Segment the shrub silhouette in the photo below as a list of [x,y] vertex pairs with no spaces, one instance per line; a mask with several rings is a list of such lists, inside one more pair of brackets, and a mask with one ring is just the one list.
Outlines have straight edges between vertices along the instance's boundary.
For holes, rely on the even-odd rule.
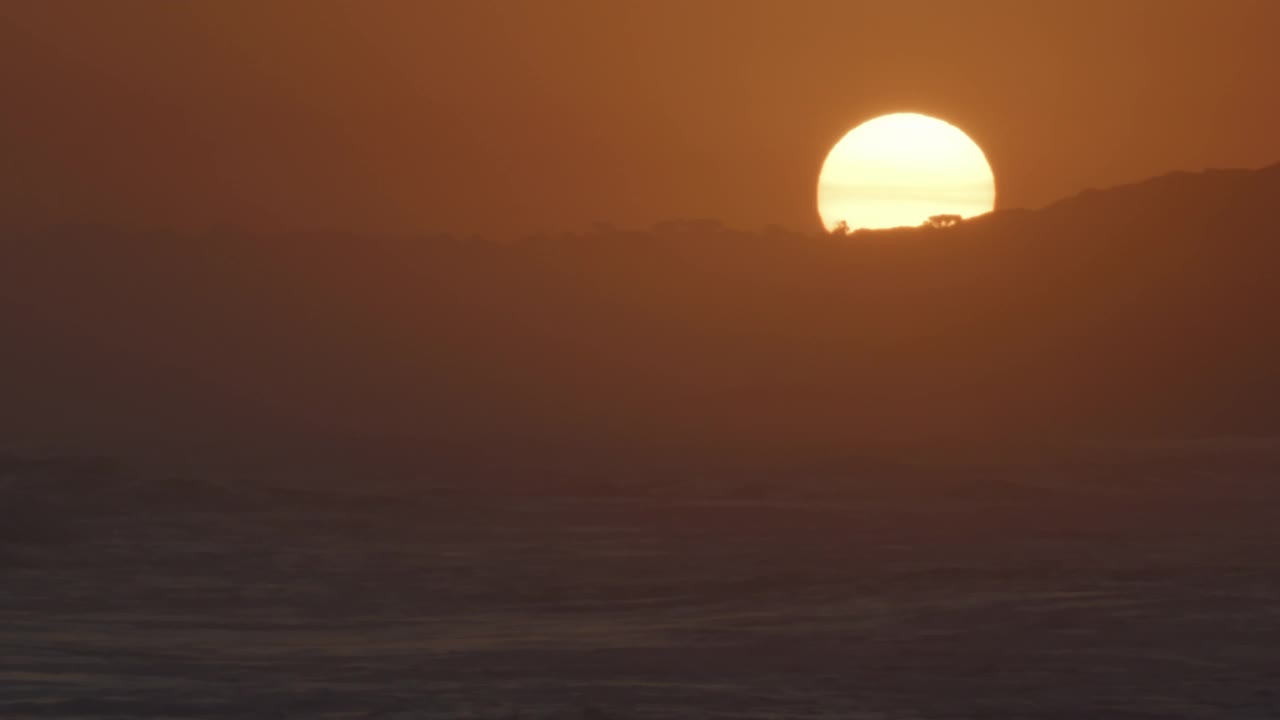
[[961,215],[955,214],[939,214],[931,216],[925,221],[924,225],[928,227],[937,228],[944,228],[953,227],[961,223],[963,219]]

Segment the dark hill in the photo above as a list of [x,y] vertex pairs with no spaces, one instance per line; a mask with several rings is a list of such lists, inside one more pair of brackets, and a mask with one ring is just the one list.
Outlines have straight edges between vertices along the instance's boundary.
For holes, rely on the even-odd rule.
[[336,233],[263,237],[230,231],[197,236],[81,227],[7,233],[0,270],[0,328],[7,340],[0,391],[6,399],[3,431],[13,444],[64,444],[100,451],[391,457],[468,474],[540,467],[608,472],[654,468],[793,467],[859,457],[1008,456],[1076,448],[1280,434],[1279,230],[1280,166],[1260,170],[1182,173],[1074,197],[1040,210],[1000,212],[951,227],[856,233],[853,237],[731,231],[708,221],[669,223],[643,233],[608,229],[501,244],[472,239],[361,237]]

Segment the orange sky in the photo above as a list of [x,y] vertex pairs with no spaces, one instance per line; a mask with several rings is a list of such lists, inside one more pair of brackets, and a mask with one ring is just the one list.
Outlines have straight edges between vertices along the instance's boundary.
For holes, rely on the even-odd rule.
[[278,1],[0,0],[0,158],[0,218],[35,222],[94,221],[137,227],[202,227],[226,223],[253,227],[505,233],[578,228],[600,220],[631,227],[673,217],[714,217],[736,226],[818,229],[813,196],[817,172],[829,146],[856,123],[881,113],[910,110],[942,117],[967,131],[984,148],[995,170],[1001,207],[1038,206],[1090,186],[1106,186],[1178,169],[1263,165],[1280,161],[1279,3],[1234,1],[1035,2],[658,0],[651,2],[507,0],[461,2],[282,0]]

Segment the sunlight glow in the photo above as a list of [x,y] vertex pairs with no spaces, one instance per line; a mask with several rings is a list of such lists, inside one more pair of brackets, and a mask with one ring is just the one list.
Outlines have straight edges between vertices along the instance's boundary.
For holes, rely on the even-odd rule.
[[843,222],[851,229],[918,226],[934,215],[952,214],[967,218],[993,211],[995,204],[995,185],[992,170],[982,150],[961,130],[941,120],[916,113],[899,113],[877,117],[851,130],[831,149],[822,168],[818,183],[818,212],[826,229],[835,230]]

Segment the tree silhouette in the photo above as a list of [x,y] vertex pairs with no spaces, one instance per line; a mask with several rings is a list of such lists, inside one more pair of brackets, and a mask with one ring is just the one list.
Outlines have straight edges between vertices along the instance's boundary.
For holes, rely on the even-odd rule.
[[955,214],[937,214],[939,215],[930,216],[923,225],[927,227],[940,228],[952,227],[959,224],[963,219],[961,215]]

